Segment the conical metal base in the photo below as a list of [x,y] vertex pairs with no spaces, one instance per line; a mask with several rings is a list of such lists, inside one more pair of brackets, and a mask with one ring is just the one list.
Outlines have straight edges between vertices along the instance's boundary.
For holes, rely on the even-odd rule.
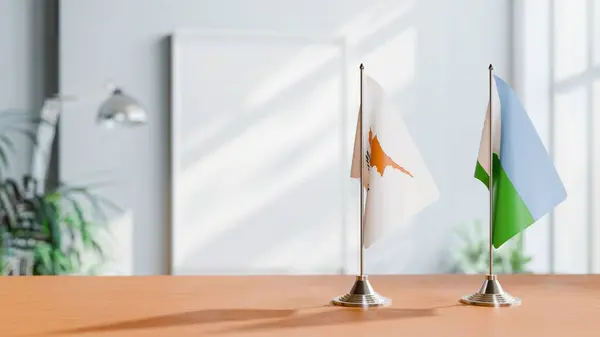
[[496,275],[487,275],[479,291],[471,295],[463,297],[459,302],[470,305],[493,307],[501,307],[518,306],[522,303],[520,299],[512,296],[503,290],[498,280]]
[[360,307],[364,308],[369,307],[376,307],[387,306],[391,304],[391,300],[376,293],[369,282],[367,275],[357,276],[354,284],[349,293],[335,298],[331,303],[334,305],[348,307]]

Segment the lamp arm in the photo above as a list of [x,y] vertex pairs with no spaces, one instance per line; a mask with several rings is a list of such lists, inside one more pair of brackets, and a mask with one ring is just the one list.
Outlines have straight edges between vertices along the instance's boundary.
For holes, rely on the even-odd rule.
[[38,183],[36,193],[42,193],[44,188],[51,157],[52,147],[56,133],[57,121],[62,110],[62,104],[61,100],[53,98],[45,100],[41,110],[40,116],[42,121],[38,126],[38,129],[36,135],[37,146],[34,146],[30,171],[32,176]]

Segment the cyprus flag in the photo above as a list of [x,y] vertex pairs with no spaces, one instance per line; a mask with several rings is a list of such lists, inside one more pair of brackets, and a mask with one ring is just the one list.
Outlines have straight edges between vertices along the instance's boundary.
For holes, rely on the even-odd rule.
[[364,155],[363,168],[363,185],[367,189],[364,219],[364,244],[367,249],[390,228],[407,223],[412,217],[437,200],[439,192],[404,123],[398,110],[393,107],[390,100],[385,94],[382,87],[374,80],[366,75],[363,84],[363,104],[360,108],[355,140],[351,172],[351,178],[360,178],[361,155],[360,146],[360,114],[364,113],[363,120],[363,151]]

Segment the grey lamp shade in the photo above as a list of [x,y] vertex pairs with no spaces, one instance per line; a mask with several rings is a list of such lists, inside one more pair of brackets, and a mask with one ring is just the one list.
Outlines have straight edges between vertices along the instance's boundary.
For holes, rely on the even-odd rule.
[[102,124],[112,128],[113,125],[132,126],[144,125],[147,121],[147,116],[146,112],[134,98],[126,94],[120,89],[115,89],[112,93],[101,105],[98,111],[97,121]]

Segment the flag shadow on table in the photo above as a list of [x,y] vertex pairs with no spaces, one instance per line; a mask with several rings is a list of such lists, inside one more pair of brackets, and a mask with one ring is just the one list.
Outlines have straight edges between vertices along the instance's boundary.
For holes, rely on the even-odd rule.
[[218,334],[237,332],[235,331],[256,331],[277,329],[326,326],[346,324],[397,320],[436,316],[438,308],[424,308],[420,309],[396,308],[384,308],[373,310],[335,308],[335,309],[323,312],[322,311],[305,314],[297,312],[291,315],[282,317],[280,319],[251,324],[246,324],[227,329],[212,331]]
[[95,332],[110,332],[128,330],[148,329],[190,325],[195,325],[215,323],[245,321],[265,319],[284,318],[292,315],[297,311],[294,309],[289,309],[285,310],[277,309],[210,309],[206,310],[199,310],[174,314],[157,316],[151,317],[86,327],[63,330],[52,333],[53,335],[90,333]]

